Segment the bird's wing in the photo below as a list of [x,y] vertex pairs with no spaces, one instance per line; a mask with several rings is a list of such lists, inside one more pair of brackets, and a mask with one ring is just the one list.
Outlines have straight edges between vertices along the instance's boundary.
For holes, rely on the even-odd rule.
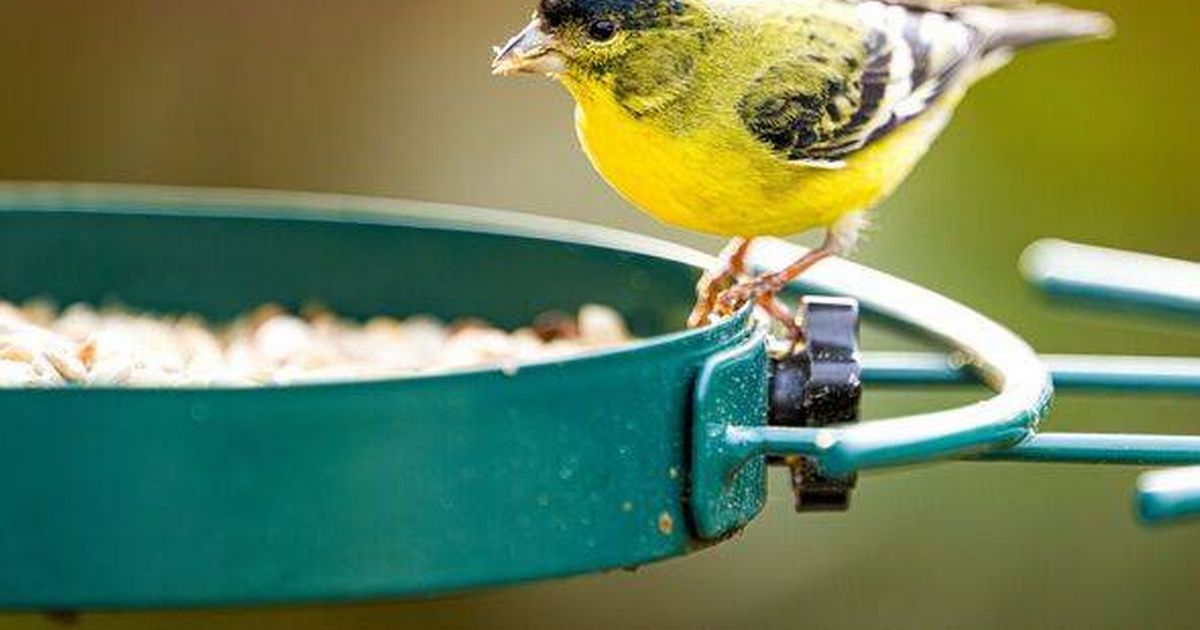
[[919,10],[930,11],[951,12],[958,9],[973,6],[984,6],[1002,8],[1026,7],[1035,4],[1036,0],[847,0],[852,2],[875,1],[903,6]]
[[767,69],[756,78],[738,104],[739,115],[749,131],[787,160],[836,169],[846,157],[927,110],[948,89],[953,88],[978,59],[979,35],[974,29],[946,14],[914,10],[878,2],[861,2],[855,8],[866,30],[853,37],[805,37],[804,51]]

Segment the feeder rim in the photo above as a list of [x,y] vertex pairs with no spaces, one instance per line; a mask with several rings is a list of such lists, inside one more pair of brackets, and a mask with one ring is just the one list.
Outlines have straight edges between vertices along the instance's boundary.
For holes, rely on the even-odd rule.
[[[113,214],[135,216],[169,216],[328,222],[478,233],[581,245],[661,259],[702,270],[716,263],[716,258],[676,243],[608,227],[522,212],[434,202],[333,193],[244,188],[200,187],[82,182],[32,181],[28,182],[0,182],[0,212],[37,211],[59,214]],[[676,346],[680,352],[696,344],[710,344],[719,339],[741,339],[748,335],[753,307],[748,305],[734,315],[701,328],[680,330],[631,340],[614,347],[588,350],[568,357],[554,357],[524,361],[515,366],[488,365],[440,370],[417,374],[290,384],[264,384],[251,386],[199,385],[140,387],[104,386],[0,389],[1,394],[120,392],[125,395],[158,392],[250,392],[403,385],[450,379],[510,377],[528,371],[602,360]]]

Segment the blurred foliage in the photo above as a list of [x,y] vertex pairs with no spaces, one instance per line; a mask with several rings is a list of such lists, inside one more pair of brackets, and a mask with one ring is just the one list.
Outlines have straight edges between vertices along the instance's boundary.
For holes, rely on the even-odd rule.
[[[527,19],[531,0],[464,0],[440,2],[280,0],[180,2],[160,0],[0,0],[0,177],[259,187],[351,192],[513,208],[623,227],[715,250],[717,241],[664,228],[630,208],[605,187],[576,148],[568,98],[545,80],[501,81],[488,76],[489,45],[500,41]],[[1135,525],[1127,507],[1136,470],[1061,466],[954,464],[866,476],[849,515],[792,515],[782,478],[773,479],[772,502],[763,517],[739,537],[704,553],[640,570],[420,602],[256,611],[87,616],[83,627],[198,628],[221,624],[251,628],[489,627],[604,628],[866,627],[1195,627],[1200,603],[1193,594],[1200,525],[1150,530]],[[877,213],[877,226],[858,259],[945,292],[1008,324],[1042,350],[1198,354],[1200,337],[1180,324],[1133,316],[1110,317],[1051,307],[1030,293],[1015,273],[1015,260],[1027,242],[1046,235],[1200,260],[1200,142],[1199,5],[1187,0],[1080,0],[1079,5],[1111,12],[1120,27],[1115,41],[1033,51],[975,89],[946,135],[900,193]],[[1057,429],[1196,431],[1200,408],[1196,401],[1071,395],[1060,400],[1051,422]],[[879,415],[962,402],[968,393],[868,393],[869,412]],[[0,627],[38,627],[46,622],[35,616],[0,617]]]

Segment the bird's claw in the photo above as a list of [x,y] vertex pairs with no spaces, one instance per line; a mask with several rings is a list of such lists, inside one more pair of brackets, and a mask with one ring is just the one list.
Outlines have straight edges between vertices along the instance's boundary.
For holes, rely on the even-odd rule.
[[745,258],[752,239],[739,237],[732,240],[720,254],[720,265],[705,272],[696,286],[697,301],[688,319],[688,327],[693,328],[703,326],[717,309],[720,296],[745,272]]
[[772,275],[767,275],[740,283],[722,292],[716,300],[716,312],[723,316],[732,314],[751,302],[756,304],[786,330],[792,349],[804,340],[804,335],[793,313],[777,298],[777,293],[783,288],[778,278]]
[[717,299],[716,310],[720,315],[728,315],[734,313],[748,303],[752,301],[758,303],[773,301],[776,294],[781,290],[782,285],[774,275],[770,274],[751,279],[737,284],[721,292]]
[[754,281],[740,283],[721,292],[717,299],[715,310],[718,314],[725,316],[729,315],[741,309],[744,305],[757,298],[754,286]]
[[696,328],[704,325],[716,308],[720,296],[732,282],[732,275],[723,269],[720,273],[714,274],[706,273],[701,279],[696,288],[697,300],[688,318],[687,324],[689,328]]

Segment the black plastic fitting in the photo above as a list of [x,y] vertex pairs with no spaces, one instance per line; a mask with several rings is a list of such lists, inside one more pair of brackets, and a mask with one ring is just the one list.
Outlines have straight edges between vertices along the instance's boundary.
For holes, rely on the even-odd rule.
[[[777,426],[816,427],[857,422],[862,391],[858,350],[858,332],[859,310],[857,301],[851,299],[809,296],[802,299],[799,316],[804,337],[802,344],[790,351],[771,359],[769,423]],[[789,457],[781,460],[790,467],[797,512],[848,510],[851,493],[858,476],[832,477],[822,474],[814,459],[803,457]]]

